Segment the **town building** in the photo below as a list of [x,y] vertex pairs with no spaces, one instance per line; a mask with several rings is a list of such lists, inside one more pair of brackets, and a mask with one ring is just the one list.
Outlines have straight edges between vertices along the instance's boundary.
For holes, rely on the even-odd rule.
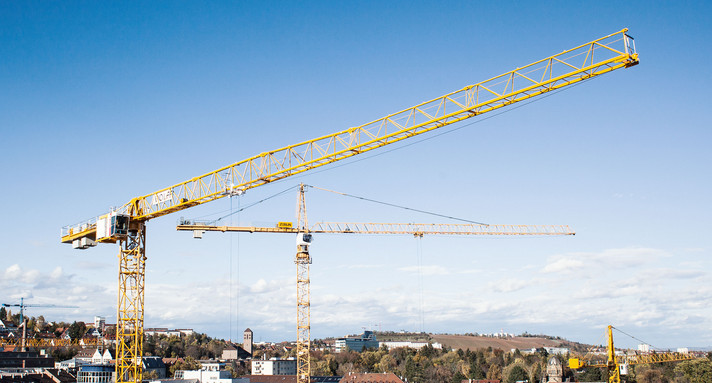
[[55,366],[54,359],[46,355],[40,355],[40,353],[31,351],[21,352],[9,351],[11,352],[0,352],[0,369],[17,368],[52,368]]
[[[249,375],[244,378],[248,378],[250,383],[297,383],[296,375]],[[339,383],[342,377],[340,376],[310,376],[310,383]]]
[[145,375],[150,374],[155,375],[155,379],[165,379],[167,374],[167,370],[166,366],[161,357],[153,356],[142,357],[142,365]]
[[335,352],[342,352],[348,349],[358,352],[361,352],[368,349],[377,349],[379,346],[379,342],[377,341],[375,333],[372,331],[364,331],[363,334],[356,336],[349,336],[335,340]]
[[110,364],[114,359],[114,358],[111,352],[107,349],[102,352],[100,349],[95,349],[93,355],[92,353],[91,363],[94,364]]
[[65,370],[74,369],[86,364],[90,364],[89,363],[79,359],[73,358],[68,360],[57,362],[55,362],[55,368]]
[[251,365],[251,371],[252,375],[296,375],[297,371],[297,363],[296,358],[288,358],[284,359],[278,358],[271,358],[268,360],[252,360]]
[[144,336],[174,336],[179,337],[183,335],[191,335],[195,333],[193,329],[179,329],[157,328],[148,328],[144,329]]
[[189,380],[196,381],[199,383],[250,383],[249,378],[232,378],[231,372],[221,368],[224,367],[224,363],[207,363],[201,362],[201,370],[179,370],[175,372],[174,377],[177,380]]
[[228,361],[233,361],[249,359],[252,355],[249,353],[242,347],[238,345],[228,343],[223,351],[222,350],[221,360]]
[[243,343],[242,347],[245,351],[251,355],[252,355],[253,351],[253,334],[252,329],[248,328],[244,331],[243,336]]
[[77,379],[76,376],[64,370],[52,369],[20,369],[17,371],[10,371],[0,370],[0,383],[76,383]]
[[546,371],[547,377],[547,382],[553,382],[557,383],[563,381],[563,367],[557,357],[550,357],[548,362]]
[[114,377],[115,375],[115,367],[112,365],[93,365],[89,364],[80,366],[77,375],[77,383],[111,383],[115,381]]

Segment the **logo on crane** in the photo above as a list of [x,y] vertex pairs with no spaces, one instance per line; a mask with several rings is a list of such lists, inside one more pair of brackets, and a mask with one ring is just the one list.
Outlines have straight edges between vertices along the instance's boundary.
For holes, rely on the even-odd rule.
[[155,205],[166,202],[172,200],[172,194],[173,196],[172,190],[169,189],[164,191],[155,193],[152,198],[152,204]]

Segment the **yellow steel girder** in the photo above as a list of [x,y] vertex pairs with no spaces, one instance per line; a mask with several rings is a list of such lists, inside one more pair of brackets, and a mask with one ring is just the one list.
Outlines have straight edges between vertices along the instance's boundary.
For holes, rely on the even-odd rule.
[[[194,178],[134,199],[119,208],[117,212],[129,215],[135,220],[147,220],[214,200],[341,160],[491,111],[550,92],[617,69],[633,66],[639,62],[632,38],[626,34],[627,28],[617,32],[483,81],[367,123],[296,144],[265,152]],[[70,243],[72,239],[93,235],[96,230],[96,217],[78,224],[66,226],[62,229],[62,242]]]

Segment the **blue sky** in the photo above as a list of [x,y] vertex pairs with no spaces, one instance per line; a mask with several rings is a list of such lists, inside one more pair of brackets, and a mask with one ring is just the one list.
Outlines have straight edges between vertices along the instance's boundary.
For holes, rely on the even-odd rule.
[[[499,2],[59,2],[0,2],[0,169],[4,176],[2,196],[0,296],[5,304],[27,297],[32,304],[76,304],[79,309],[44,311],[49,320],[90,320],[97,314],[115,322],[117,246],[105,245],[81,252],[59,243],[59,228],[100,214],[131,199],[265,151],[367,122],[627,27],[637,43],[641,65],[620,70],[530,104],[417,143],[403,145],[254,190],[232,201],[225,199],[151,221],[147,232],[146,327],[191,327],[215,337],[236,338],[249,326],[259,341],[295,339],[294,239],[290,236],[207,234],[201,242],[173,229],[177,219],[224,215],[303,182],[370,198],[488,223],[569,224],[577,231],[576,237],[552,238],[365,237],[319,236],[312,247],[312,333],[314,337],[339,336],[366,328],[457,333],[472,332],[548,333],[583,342],[602,343],[604,329],[609,323],[658,347],[712,347],[710,204],[710,120],[708,103],[710,49],[709,4],[704,2],[534,2],[503,4]],[[313,190],[307,196],[310,221],[441,222],[440,218],[369,204]],[[293,218],[296,190],[232,216],[233,222],[264,224]],[[621,345],[636,346],[637,340],[619,338]]]

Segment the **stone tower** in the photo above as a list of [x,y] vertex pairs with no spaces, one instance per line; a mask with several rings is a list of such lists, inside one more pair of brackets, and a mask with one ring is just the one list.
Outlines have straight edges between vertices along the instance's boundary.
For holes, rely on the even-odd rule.
[[246,351],[251,355],[252,355],[253,351],[253,333],[251,329],[248,328],[244,331],[243,336],[243,343],[242,348]]
[[548,362],[546,372],[548,378],[547,382],[563,382],[563,368],[559,360],[555,357],[551,357]]

